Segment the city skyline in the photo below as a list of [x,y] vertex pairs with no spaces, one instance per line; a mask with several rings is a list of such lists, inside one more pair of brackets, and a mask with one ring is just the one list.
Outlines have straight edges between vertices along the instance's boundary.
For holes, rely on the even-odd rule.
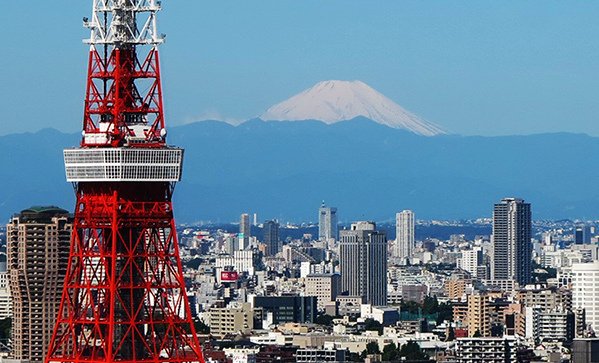
[[[546,220],[545,216],[597,215],[599,196],[595,192],[599,173],[581,154],[599,154],[599,105],[592,96],[599,92],[597,55],[599,5],[507,1],[488,5],[470,1],[449,4],[412,0],[384,3],[252,0],[237,4],[218,2],[177,4],[155,0],[89,0],[73,4],[58,0],[51,5],[9,1],[0,14],[0,24],[11,28],[5,43],[9,56],[0,60],[0,84],[9,85],[0,101],[9,121],[0,133],[1,209],[12,214],[0,232],[0,363],[147,362],[233,363],[388,362],[470,363],[529,362],[594,363],[599,354],[599,244],[599,220]],[[83,11],[84,47],[71,47],[76,33],[70,25],[77,11]],[[226,224],[176,223],[175,208],[185,221],[212,216],[234,218]],[[75,114],[75,87],[84,100],[82,114]],[[269,106],[260,119],[245,120],[266,102]],[[317,219],[303,224],[284,219],[308,217]],[[50,129],[21,134],[48,125],[71,134]],[[175,36],[167,49],[165,32]],[[73,213],[55,205],[75,205]],[[470,219],[430,219],[435,215]]]

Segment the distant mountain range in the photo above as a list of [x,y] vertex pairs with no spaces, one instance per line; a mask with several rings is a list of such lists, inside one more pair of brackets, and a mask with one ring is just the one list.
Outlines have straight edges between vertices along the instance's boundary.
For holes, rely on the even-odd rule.
[[[496,137],[467,137],[452,135],[422,136],[400,129],[388,127],[359,116],[352,120],[327,124],[317,121],[291,122],[267,122],[257,119],[235,126],[216,121],[205,121],[171,128],[169,142],[186,148],[184,176],[175,193],[175,209],[179,223],[203,220],[233,221],[243,212],[257,212],[261,221],[268,218],[299,221],[316,220],[316,211],[322,201],[339,208],[339,216],[342,221],[363,219],[390,220],[396,211],[413,208],[418,218],[460,219],[492,215],[492,203],[506,196],[519,196],[532,203],[534,218],[599,218],[599,169],[595,165],[599,150],[599,138],[568,133]],[[33,134],[17,134],[0,137],[0,158],[1,168],[0,210],[6,217],[32,205],[53,204],[72,210],[74,203],[74,191],[65,181],[62,160],[62,148],[78,145],[80,135],[44,130]]]

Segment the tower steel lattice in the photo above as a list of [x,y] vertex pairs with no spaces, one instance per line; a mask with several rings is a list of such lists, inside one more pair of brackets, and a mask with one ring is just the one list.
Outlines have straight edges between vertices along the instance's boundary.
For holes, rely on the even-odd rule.
[[181,179],[183,149],[167,146],[162,97],[158,47],[163,41],[163,36],[157,33],[156,16],[162,7],[159,0],[93,0],[92,18],[84,18],[84,25],[91,30],[89,63],[81,147],[64,151],[67,180],[75,185],[77,199],[68,265],[58,317],[45,362],[204,362],[192,319],[183,276],[171,199],[175,183]]

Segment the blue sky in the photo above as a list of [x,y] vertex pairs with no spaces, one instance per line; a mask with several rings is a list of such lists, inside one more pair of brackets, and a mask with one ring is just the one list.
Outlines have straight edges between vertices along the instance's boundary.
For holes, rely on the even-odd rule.
[[[168,124],[175,125],[217,115],[223,119],[242,120],[256,116],[272,105],[322,80],[333,79],[362,80],[408,109],[454,133],[469,135],[496,135],[567,131],[599,135],[599,2],[579,1],[411,1],[303,0],[177,1],[163,0],[164,10],[160,15],[160,30],[168,35],[162,56]],[[81,26],[81,18],[90,14],[91,0],[55,0],[50,1],[4,1],[0,13],[0,29],[2,36],[2,55],[0,59],[0,107],[3,117],[1,134],[38,130],[48,127],[74,132],[80,129],[88,48],[80,41],[89,35]]]

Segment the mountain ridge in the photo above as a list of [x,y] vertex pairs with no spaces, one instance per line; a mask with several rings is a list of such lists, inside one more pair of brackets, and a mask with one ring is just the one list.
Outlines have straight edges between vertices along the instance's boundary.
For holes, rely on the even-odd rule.
[[332,80],[319,82],[315,85],[271,107],[264,113],[258,117],[267,121],[294,121],[319,120],[327,124],[332,124],[342,121],[350,120],[359,117],[365,117],[388,127],[407,130],[414,133],[425,136],[432,136],[446,133],[439,126],[423,119],[407,110],[368,85],[361,81],[349,81]]
[[[339,208],[340,220],[347,222],[360,219],[388,220],[397,210],[414,209],[419,219],[462,219],[491,216],[493,203],[507,196],[519,196],[532,203],[534,218],[599,218],[599,193],[595,187],[599,171],[594,169],[586,155],[599,155],[599,138],[583,134],[555,133],[509,136],[476,136],[444,135],[424,137],[402,130],[389,128],[364,118],[358,119],[327,125],[318,121],[302,123],[271,122],[259,120],[236,126],[217,121],[198,122],[170,128],[169,143],[186,149],[182,181],[174,194],[175,212],[179,222],[210,220],[233,221],[243,212],[257,212],[260,220],[271,218],[300,221],[316,220],[316,211],[322,200]],[[36,133],[6,135],[0,138],[0,161],[4,167],[0,172],[4,188],[0,189],[0,210],[6,217],[32,205],[51,204],[72,210],[74,203],[73,188],[65,180],[61,149],[79,145],[80,133],[67,134],[54,130],[44,130]]]

